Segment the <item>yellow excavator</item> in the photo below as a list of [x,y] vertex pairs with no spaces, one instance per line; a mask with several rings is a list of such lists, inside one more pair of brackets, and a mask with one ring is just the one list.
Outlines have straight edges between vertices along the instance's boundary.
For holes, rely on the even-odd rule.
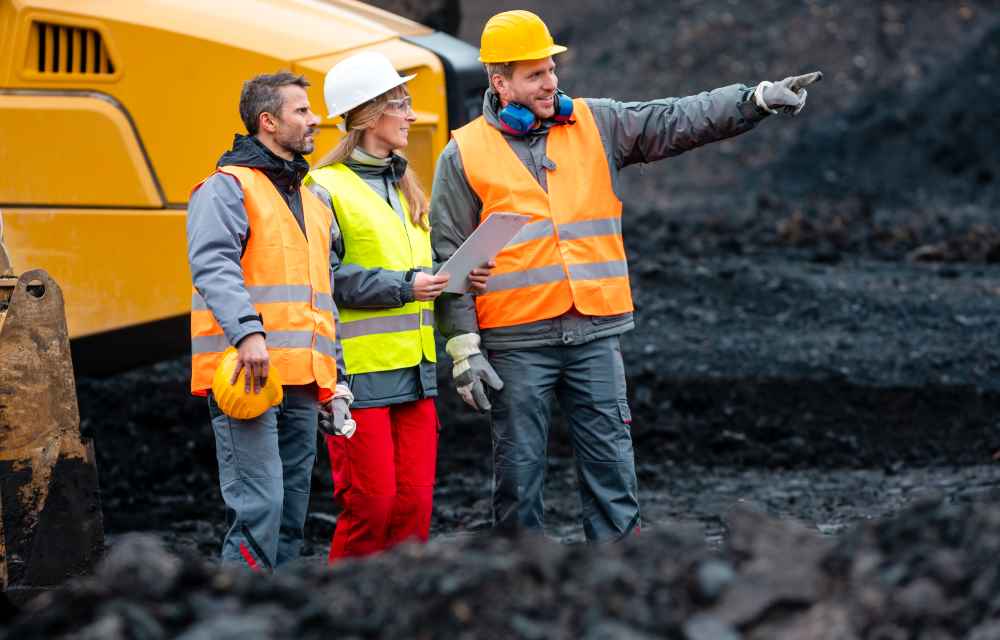
[[[6,250],[0,253],[0,579],[8,593],[48,587],[62,577],[88,571],[103,542],[92,448],[80,439],[73,373],[102,374],[189,353],[190,278],[186,259],[185,218],[190,188],[213,170],[216,159],[242,128],[236,104],[244,79],[285,68],[308,78],[314,111],[323,112],[323,75],[340,59],[365,48],[382,52],[405,74],[418,74],[409,84],[418,112],[409,136],[408,158],[429,190],[435,160],[453,130],[478,114],[486,81],[475,48],[452,37],[354,0],[0,0],[0,206]],[[332,147],[341,135],[334,122],[324,120],[317,138],[316,158]],[[16,277],[12,265],[34,269]]]

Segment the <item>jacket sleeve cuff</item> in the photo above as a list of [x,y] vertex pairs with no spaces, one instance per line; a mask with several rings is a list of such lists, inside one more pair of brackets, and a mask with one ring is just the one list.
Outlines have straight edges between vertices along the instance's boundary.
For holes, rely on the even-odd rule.
[[758,122],[764,119],[772,113],[760,107],[757,102],[757,96],[762,84],[757,86],[744,88],[738,108],[742,116],[747,120],[751,122]]
[[355,399],[353,394],[348,384],[338,381],[336,385],[333,397],[343,399],[347,401],[349,407]]
[[415,295],[413,289],[413,280],[406,280],[406,272],[403,273],[400,289],[400,298],[403,304],[406,304],[415,301]]
[[259,320],[255,319],[238,325],[238,329],[230,333],[228,337],[230,344],[235,347],[246,337],[257,332],[266,338],[266,333],[262,324]]
[[460,361],[468,359],[471,355],[480,353],[480,335],[477,333],[464,333],[451,338],[446,343],[446,351],[456,363]]

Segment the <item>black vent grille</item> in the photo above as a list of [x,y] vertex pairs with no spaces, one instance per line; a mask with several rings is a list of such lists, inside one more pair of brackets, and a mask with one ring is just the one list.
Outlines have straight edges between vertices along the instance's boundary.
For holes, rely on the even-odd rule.
[[95,74],[110,75],[115,73],[115,67],[102,36],[98,30],[44,22],[34,22],[33,27],[33,38],[37,45],[37,64],[36,69],[39,73],[78,74]]

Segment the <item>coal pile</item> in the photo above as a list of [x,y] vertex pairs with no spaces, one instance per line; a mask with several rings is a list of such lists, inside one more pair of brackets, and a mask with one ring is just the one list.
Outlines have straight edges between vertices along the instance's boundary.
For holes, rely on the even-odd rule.
[[922,503],[890,520],[860,527],[837,543],[794,521],[773,519],[745,507],[732,510],[727,517],[729,543],[718,553],[706,548],[702,539],[680,531],[648,530],[617,546],[562,545],[537,537],[474,536],[426,546],[407,546],[368,560],[344,563],[329,569],[304,562],[268,577],[166,552],[156,539],[137,535],[122,539],[92,578],[78,581],[36,600],[3,632],[0,638],[156,639],[281,638],[537,638],[733,640],[934,638],[988,640],[1000,635],[1000,576],[994,562],[1000,550],[1000,509],[991,504]]
[[161,363],[121,375],[107,378],[80,378],[77,382],[77,394],[81,417],[81,434],[94,440],[102,497],[105,527],[111,534],[133,531],[154,531],[172,527],[185,539],[192,539],[196,550],[211,555],[217,552],[221,533],[216,536],[216,530],[225,520],[219,492],[214,440],[204,399],[192,397],[189,392],[190,357]]
[[888,259],[934,262],[963,262],[995,264],[1000,261],[1000,226],[995,215],[1000,199],[1000,150],[997,145],[1000,128],[991,106],[1000,98],[997,70],[1000,59],[1000,22],[973,39],[958,60],[935,70],[927,82],[909,90],[897,87],[876,92],[833,120],[815,124],[788,149],[786,157],[763,172],[771,190],[759,199],[759,209],[782,210],[787,216],[778,222],[778,241],[797,246],[829,246]]
[[580,0],[568,12],[542,0],[465,1],[461,37],[476,44],[481,26],[495,11],[525,7],[544,16],[556,39],[571,48],[557,58],[560,86],[574,96],[609,97],[625,101],[683,96],[738,82],[750,85],[816,69],[824,70],[824,81],[810,88],[807,108],[798,118],[770,118],[750,133],[650,165],[636,165],[624,171],[621,190],[625,206],[625,235],[671,225],[688,253],[701,257],[767,248],[828,263],[860,255],[880,260],[995,263],[1000,252],[1000,225],[995,217],[1000,194],[997,120],[993,115],[999,84],[997,72],[1000,7],[988,0],[943,3],[871,2],[841,3],[816,0],[773,0],[721,2],[629,0],[614,3]]
[[1000,201],[1000,191],[993,182],[1000,179],[1000,150],[995,143],[1000,137],[1000,128],[993,106],[1000,98],[997,71],[1000,60],[1000,23],[982,33],[964,48],[959,59],[933,71],[933,76],[915,90],[885,89],[867,96],[865,100],[831,122],[810,123],[810,131],[788,150],[788,156],[774,171],[790,194],[800,195],[822,189],[828,194],[842,190],[845,182],[851,191],[884,200],[893,199],[909,204],[941,201],[996,206]]
[[929,638],[966,638],[973,640],[1000,638],[1000,575],[996,563],[1000,548],[1000,513],[994,505],[954,505],[928,503],[919,505],[902,516],[863,528],[844,538],[825,560],[825,565],[836,580],[855,585],[848,607],[854,624],[869,631],[871,637],[912,637],[916,629]]

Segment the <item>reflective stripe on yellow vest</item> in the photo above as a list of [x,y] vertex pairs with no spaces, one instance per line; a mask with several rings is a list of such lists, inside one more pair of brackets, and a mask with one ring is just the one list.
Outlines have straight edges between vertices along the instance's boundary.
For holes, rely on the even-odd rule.
[[[304,187],[300,188],[307,239],[288,206],[271,181],[260,171],[245,167],[225,166],[218,171],[235,177],[240,183],[251,232],[241,262],[245,286],[257,311],[263,318],[270,361],[285,385],[319,384],[321,398],[329,396],[335,388],[337,375],[334,345],[335,341],[329,255],[331,240],[332,212]],[[197,395],[206,395],[223,352],[229,345],[222,329],[196,289],[192,296],[191,330],[192,336],[192,392]]]
[[[343,164],[334,164],[310,172],[309,178],[325,188],[330,194],[345,246],[344,264],[355,264],[367,269],[381,268],[394,271],[407,271],[414,268],[430,271],[432,262],[429,232],[412,223],[405,197],[397,190],[404,212],[402,217],[361,178]],[[339,306],[340,332],[346,369],[350,375],[399,369],[416,365],[426,358],[429,362],[436,362],[433,322],[433,302],[414,302],[393,309],[360,309]]]
[[500,132],[481,117],[453,132],[469,183],[482,202],[480,223],[494,212],[516,212],[533,218],[496,257],[497,265],[488,282],[488,292],[476,298],[478,321],[481,328],[504,327],[557,317],[575,306],[583,314],[594,316],[619,315],[633,310],[626,258],[621,231],[621,203],[613,191],[610,173],[597,126],[585,101],[574,99],[575,124],[551,127],[547,135],[546,152],[557,168],[547,172],[547,194],[512,150]]

